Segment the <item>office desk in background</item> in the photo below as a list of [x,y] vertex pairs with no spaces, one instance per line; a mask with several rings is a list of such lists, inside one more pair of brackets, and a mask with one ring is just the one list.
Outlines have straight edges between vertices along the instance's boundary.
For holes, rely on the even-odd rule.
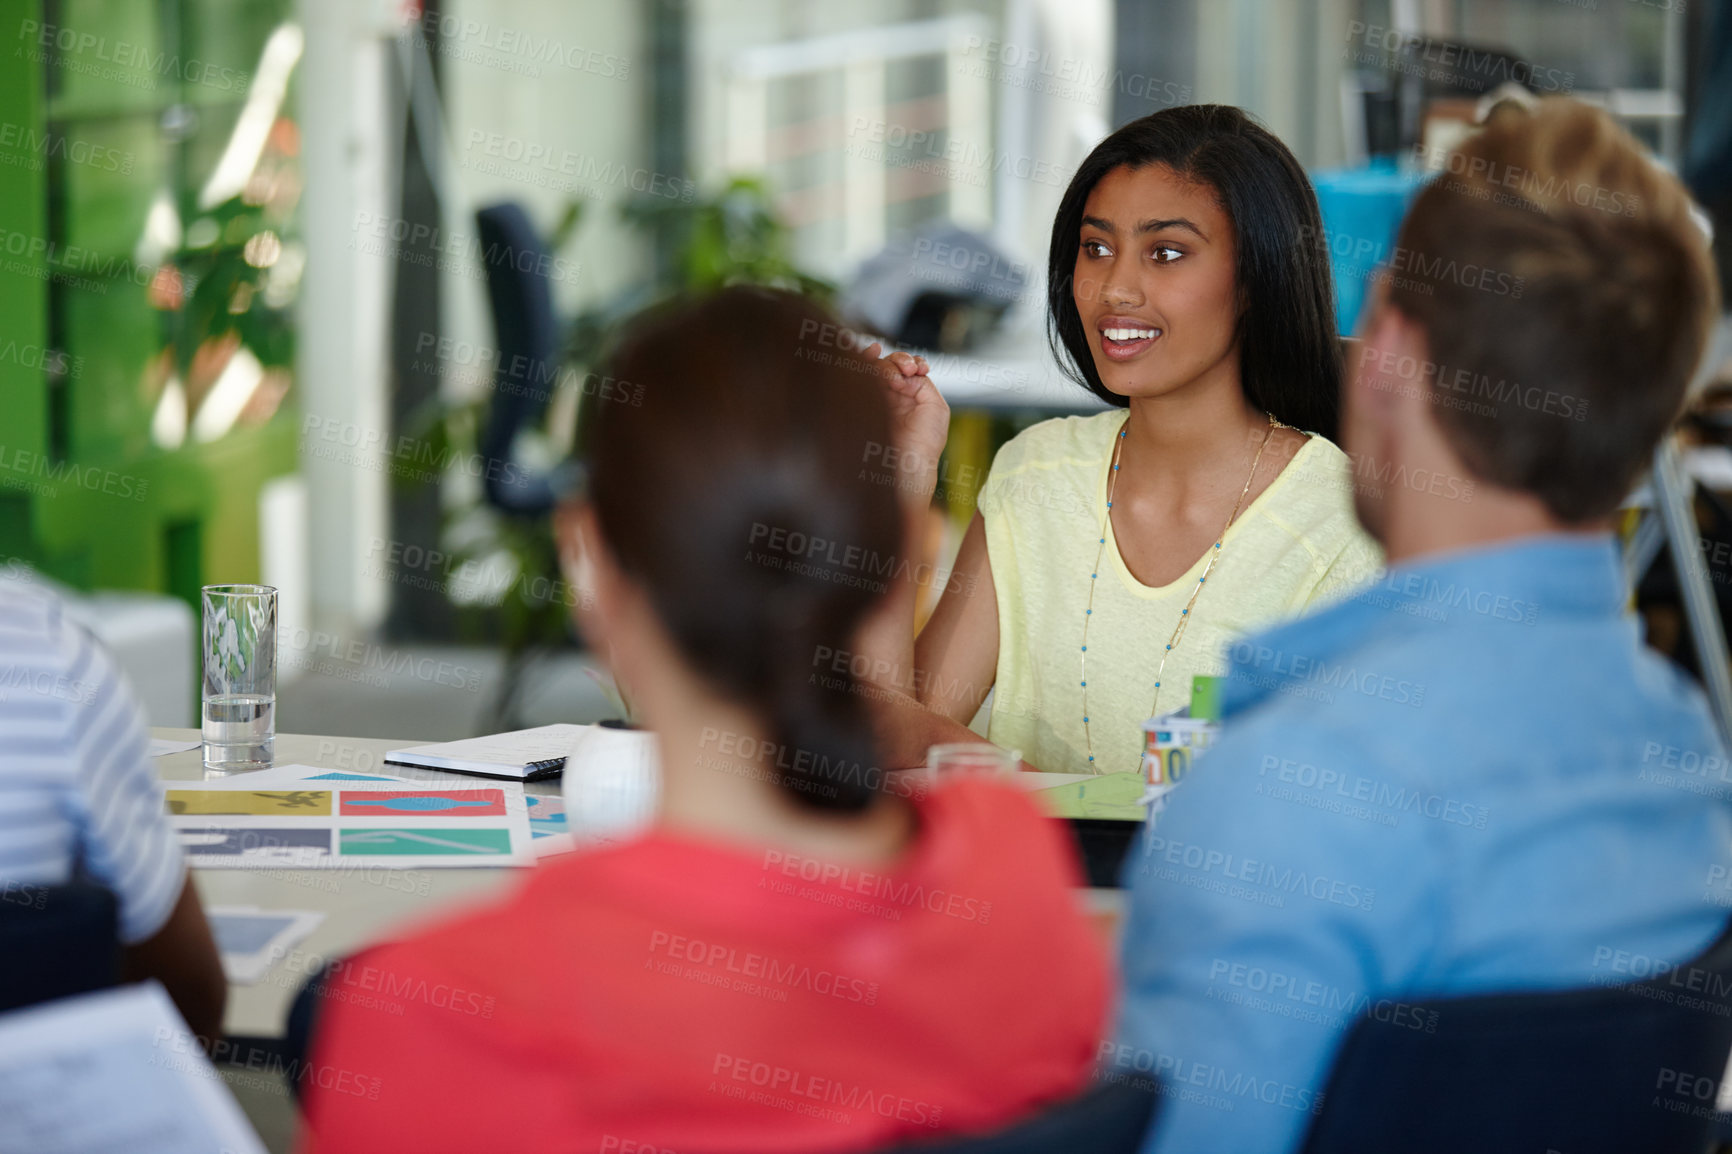
[[[231,985],[223,1032],[230,1038],[274,1039],[282,1036],[290,1002],[310,972],[325,962],[348,955],[403,927],[496,896],[525,876],[519,867],[387,869],[371,866],[363,868],[310,869],[272,868],[191,870],[195,885],[205,906],[235,905],[319,911],[326,916],[317,928],[253,985]],[[275,740],[276,765],[295,764],[399,776],[432,784],[473,787],[481,778],[384,764],[386,751],[422,743],[415,739],[391,740],[278,734]],[[205,771],[201,748],[154,758],[158,775],[163,781],[195,781],[246,776]],[[1110,940],[1115,939],[1123,897],[1117,890],[1094,888],[1078,891],[1086,912]],[[201,735],[196,729],[152,728],[151,736],[174,741],[197,741]],[[526,793],[560,795],[559,781],[525,783]],[[1039,775],[1044,789],[1088,779],[1069,775]]]

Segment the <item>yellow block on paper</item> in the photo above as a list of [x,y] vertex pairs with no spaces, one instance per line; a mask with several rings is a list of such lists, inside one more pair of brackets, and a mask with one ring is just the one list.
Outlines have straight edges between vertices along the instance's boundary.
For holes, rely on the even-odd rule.
[[199,790],[169,790],[166,795],[168,813],[179,815],[313,816],[326,817],[332,814],[332,793],[325,790],[257,791]]

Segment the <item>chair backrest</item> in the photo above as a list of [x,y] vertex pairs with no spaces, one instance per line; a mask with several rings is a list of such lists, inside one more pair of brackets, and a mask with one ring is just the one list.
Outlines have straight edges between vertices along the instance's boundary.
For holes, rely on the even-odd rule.
[[557,384],[561,360],[560,333],[549,284],[551,262],[544,243],[520,203],[506,202],[478,209],[476,216],[498,353],[488,417],[477,448],[490,466],[484,472],[484,489],[489,502],[511,515],[543,513],[554,505],[554,490],[546,477],[529,474],[521,466],[505,469],[518,433],[544,416]]
[[117,901],[111,892],[90,884],[43,885],[0,883],[0,1012],[113,986],[120,980],[120,955]]
[[1140,1149],[1154,1117],[1158,1090],[1157,1083],[1140,1077],[1102,1080],[1084,1094],[1027,1119],[988,1134],[932,1140],[895,1146],[884,1154],[1051,1154],[1074,1151],[1092,1154],[1133,1154]]
[[1716,1093],[1732,1046],[1732,936],[1730,929],[1697,960],[1644,981],[1555,992],[1449,998],[1399,1006],[1390,1001],[1372,1005],[1350,1031],[1335,1062],[1321,1110],[1307,1137],[1304,1154],[1332,1154],[1396,1148],[1408,1154],[1515,1151],[1641,1151],[1645,1154],[1702,1154],[1714,1134]]

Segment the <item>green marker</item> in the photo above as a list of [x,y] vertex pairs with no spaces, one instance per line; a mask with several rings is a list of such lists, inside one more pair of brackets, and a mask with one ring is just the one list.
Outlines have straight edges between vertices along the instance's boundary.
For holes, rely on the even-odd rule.
[[1226,678],[1215,676],[1198,675],[1193,678],[1193,683],[1189,714],[1191,718],[1219,722],[1221,718],[1221,696]]

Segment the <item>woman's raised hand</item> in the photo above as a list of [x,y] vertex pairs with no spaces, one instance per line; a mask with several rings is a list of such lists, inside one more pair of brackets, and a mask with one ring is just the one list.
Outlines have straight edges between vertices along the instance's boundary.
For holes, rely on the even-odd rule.
[[936,485],[939,458],[948,438],[950,408],[929,377],[930,367],[925,358],[901,350],[883,354],[882,343],[875,342],[864,350],[866,357],[882,357],[886,394],[890,407],[894,445],[887,448],[883,460],[874,464],[896,471],[898,488],[907,501],[923,506],[929,504]]

